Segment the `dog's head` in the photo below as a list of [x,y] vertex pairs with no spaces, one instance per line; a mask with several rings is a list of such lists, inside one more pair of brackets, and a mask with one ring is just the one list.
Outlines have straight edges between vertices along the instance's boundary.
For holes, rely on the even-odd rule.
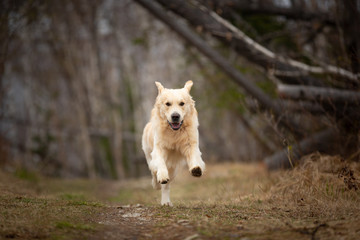
[[194,106],[194,102],[189,92],[190,92],[193,82],[190,80],[185,83],[184,88],[178,89],[168,89],[164,88],[162,84],[158,82],[155,83],[158,89],[158,94],[155,105],[158,110],[159,115],[164,121],[166,120],[171,128],[171,129],[176,130],[180,129],[185,119],[190,116],[193,112]]

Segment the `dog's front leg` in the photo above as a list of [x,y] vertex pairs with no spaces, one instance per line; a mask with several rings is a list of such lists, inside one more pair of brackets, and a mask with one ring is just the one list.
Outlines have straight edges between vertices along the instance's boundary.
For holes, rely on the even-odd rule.
[[205,170],[205,164],[201,157],[201,153],[198,147],[199,146],[193,146],[188,149],[187,150],[185,154],[187,163],[189,168],[189,170],[193,176],[198,177],[202,176],[202,175]]
[[165,152],[167,151],[159,149],[160,148],[156,146],[151,153],[152,159],[150,163],[149,167],[152,172],[157,179],[157,182],[161,184],[165,184],[169,182],[169,175],[168,170],[166,166],[165,159],[166,159]]

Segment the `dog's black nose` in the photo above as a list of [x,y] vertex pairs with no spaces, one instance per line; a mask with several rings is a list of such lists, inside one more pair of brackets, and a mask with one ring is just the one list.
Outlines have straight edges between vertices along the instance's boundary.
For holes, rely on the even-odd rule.
[[174,112],[171,116],[172,122],[179,122],[180,118],[180,114],[175,112],[175,114]]

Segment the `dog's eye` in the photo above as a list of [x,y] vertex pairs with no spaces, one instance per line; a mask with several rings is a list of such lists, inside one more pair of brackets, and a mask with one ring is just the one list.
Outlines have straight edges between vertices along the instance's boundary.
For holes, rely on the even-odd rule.
[[185,103],[184,102],[180,102],[179,106],[180,104],[180,106],[184,106]]
[[166,101],[166,106],[171,106],[171,103],[167,102]]

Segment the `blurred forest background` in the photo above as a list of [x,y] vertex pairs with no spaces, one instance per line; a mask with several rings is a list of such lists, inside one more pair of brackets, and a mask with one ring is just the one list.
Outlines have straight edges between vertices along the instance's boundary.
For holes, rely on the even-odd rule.
[[142,130],[148,120],[157,92],[154,82],[159,80],[167,88],[180,88],[189,78],[195,82],[192,92],[199,113],[200,129],[200,146],[205,162],[238,161],[264,161],[269,168],[293,165],[302,155],[318,151],[341,155],[352,160],[359,160],[360,46],[360,0],[354,0],[173,0],[120,0],[70,0],[60,1],[24,0],[1,0],[0,5],[0,160],[1,168],[11,171],[19,170],[38,171],[47,175],[65,177],[100,177],[118,179],[140,176],[147,173],[146,162],[140,146]]

